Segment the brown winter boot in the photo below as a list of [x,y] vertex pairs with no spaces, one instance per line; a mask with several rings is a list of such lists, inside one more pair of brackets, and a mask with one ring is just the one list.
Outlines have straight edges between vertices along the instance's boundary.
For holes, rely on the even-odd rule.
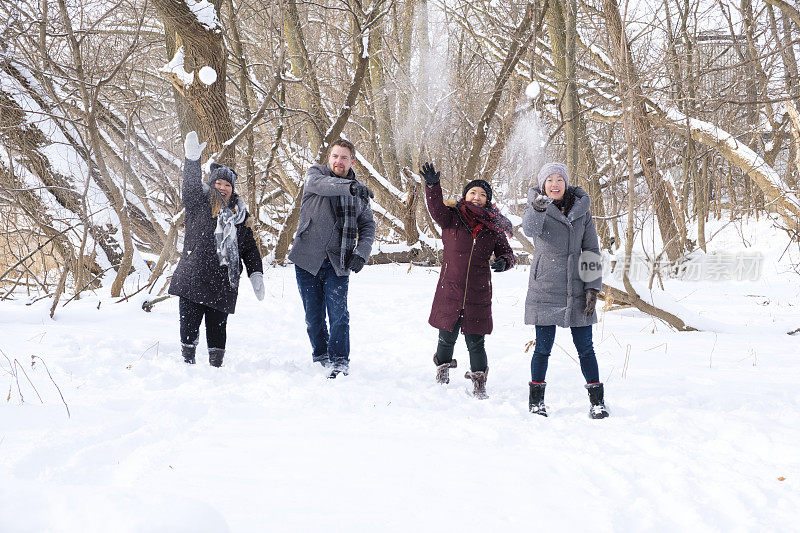
[[434,364],[437,366],[436,377],[436,382],[440,384],[447,384],[450,382],[449,375],[449,368],[457,368],[457,361],[454,359],[449,362],[450,363],[439,364],[438,359],[434,353],[433,360]]
[[488,397],[486,390],[486,381],[488,373],[488,366],[485,371],[469,371],[465,373],[465,378],[473,380],[473,396],[478,399],[487,399]]

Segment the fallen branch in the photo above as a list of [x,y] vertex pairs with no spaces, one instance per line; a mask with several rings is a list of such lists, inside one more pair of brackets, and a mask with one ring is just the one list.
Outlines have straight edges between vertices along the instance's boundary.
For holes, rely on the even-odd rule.
[[626,291],[611,286],[604,283],[602,286],[602,290],[598,297],[606,301],[610,298],[614,305],[621,301],[624,306],[631,306],[666,323],[678,331],[698,331],[698,329],[688,325],[679,317],[655,306],[643,300],[638,294],[632,286],[627,276],[623,276],[623,281]]
[[170,298],[173,295],[167,295],[161,296],[154,298],[150,300],[145,300],[142,304],[142,309],[146,312],[151,312],[152,308],[158,303],[165,300]]

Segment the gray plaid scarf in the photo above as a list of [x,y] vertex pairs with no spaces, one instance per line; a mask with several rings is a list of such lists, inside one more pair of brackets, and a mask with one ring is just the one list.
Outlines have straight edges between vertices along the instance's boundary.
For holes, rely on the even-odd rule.
[[336,209],[336,218],[342,222],[342,235],[340,253],[340,266],[345,270],[355,248],[358,234],[356,202],[364,201],[359,198],[349,195],[338,196],[339,200]]
[[217,255],[221,266],[227,266],[230,286],[235,289],[238,287],[241,269],[236,225],[241,223],[245,220],[247,213],[247,207],[241,197],[237,196],[234,210],[227,205],[222,208],[217,217],[217,225],[214,233],[215,237]]

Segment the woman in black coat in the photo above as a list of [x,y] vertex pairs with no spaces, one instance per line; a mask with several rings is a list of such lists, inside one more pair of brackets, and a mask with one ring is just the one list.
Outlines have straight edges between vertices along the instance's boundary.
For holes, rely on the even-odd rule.
[[221,367],[225,351],[227,317],[235,311],[242,261],[245,266],[257,298],[263,301],[264,293],[262,260],[251,229],[244,224],[248,216],[246,204],[234,191],[237,174],[229,167],[212,162],[210,176],[207,184],[202,183],[200,156],[207,143],[199,144],[196,132],[189,132],[184,143],[185,153],[182,199],[185,209],[185,235],[183,252],[169,286],[169,294],[179,296],[180,328],[182,354],[186,363],[194,364],[200,324],[205,316],[209,362],[212,366]]

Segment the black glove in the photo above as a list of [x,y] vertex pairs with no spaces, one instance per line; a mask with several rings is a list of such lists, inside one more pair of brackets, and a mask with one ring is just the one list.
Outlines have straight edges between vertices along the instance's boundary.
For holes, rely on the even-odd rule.
[[504,272],[508,267],[508,260],[504,257],[497,257],[491,264],[491,268],[496,272]]
[[427,162],[422,165],[422,169],[420,171],[421,176],[423,177],[425,181],[427,186],[432,186],[440,182],[440,172],[436,172],[433,164]]
[[361,271],[364,266],[366,261],[361,257],[357,255],[353,254],[347,265],[348,269],[355,273]]
[[532,200],[531,204],[534,210],[541,212],[545,212],[547,205],[553,202],[553,199],[545,195],[540,194]]
[[357,181],[353,181],[350,186],[350,193],[354,196],[359,196],[365,200],[367,200],[370,198],[374,198],[374,195],[370,189],[365,185]]
[[585,289],[586,305],[584,312],[584,316],[590,316],[595,310],[598,292],[596,289],[590,289]]

